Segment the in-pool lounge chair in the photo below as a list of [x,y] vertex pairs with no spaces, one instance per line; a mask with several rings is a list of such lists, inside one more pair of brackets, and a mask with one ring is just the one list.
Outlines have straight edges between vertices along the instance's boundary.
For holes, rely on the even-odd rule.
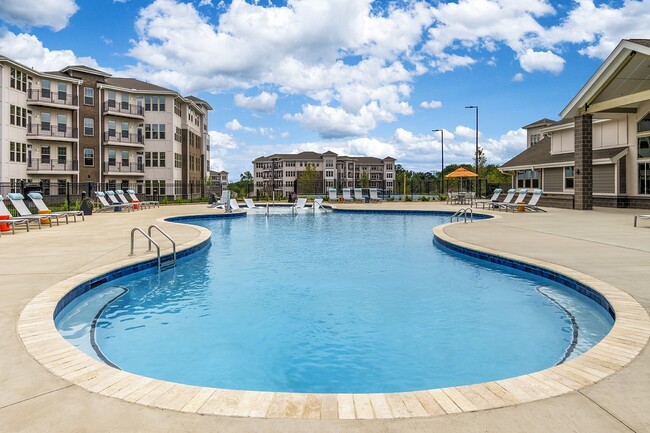
[[231,210],[241,210],[240,206],[238,204],[237,200],[233,198],[229,201]]
[[317,198],[313,200],[313,205],[312,205],[314,210],[321,208],[325,209],[324,208],[322,204],[323,200],[322,198]]
[[514,211],[518,207],[525,205],[525,198],[528,192],[528,189],[521,189],[518,191],[518,195],[514,202],[506,203],[499,203],[498,206],[499,210],[503,209],[507,211],[510,210]]
[[379,202],[381,201],[378,196],[378,192],[377,188],[369,188],[369,197],[371,202]]
[[637,227],[637,220],[640,219],[650,219],[650,214],[646,214],[648,215],[635,215],[634,218],[634,227]]
[[113,191],[108,190],[110,191],[106,191],[106,195],[109,199],[111,204],[124,207],[129,211],[134,208],[132,203],[123,203],[117,198],[117,194]]
[[333,203],[337,201],[337,192],[335,188],[329,188],[328,191],[328,198],[330,203]]
[[[111,210],[115,210],[117,208],[121,209],[124,206],[120,204],[110,204],[107,200],[105,193],[100,191],[95,191],[95,195],[98,200],[101,207],[95,209],[96,212],[103,212]],[[129,208],[126,209],[130,210]]]
[[19,193],[9,193],[8,196],[12,204],[18,213],[20,217],[39,218],[42,223],[49,223],[49,226],[52,227],[52,219],[56,220],[57,227],[59,224],[59,215],[53,214],[32,214],[28,208],[24,201],[24,196]]
[[229,204],[230,200],[230,191],[228,190],[223,190],[221,195],[218,201],[208,206],[210,208],[216,208],[225,209],[227,204]]
[[141,206],[148,207],[152,207],[154,206],[159,207],[159,201],[153,201],[155,200],[147,201],[140,201],[136,195],[134,190],[130,189],[126,191],[130,198],[132,203],[136,202]]
[[473,203],[477,209],[479,204],[481,204],[484,210],[486,205],[490,205],[490,207],[493,203],[498,202],[498,198],[500,194],[502,191],[502,189],[498,188],[496,189],[495,189],[493,194],[491,198],[489,199],[475,199]]
[[307,200],[306,198],[298,198],[294,206],[295,209],[304,209],[306,204]]
[[343,188],[342,191],[343,198],[344,202],[352,202],[353,200],[351,196],[351,192],[350,188]]
[[[40,193],[32,192],[27,194],[39,211],[49,211],[49,209],[43,200],[43,197]],[[80,211],[62,211],[52,212],[50,211],[49,215],[56,215],[65,217],[66,223],[69,223],[69,216],[73,216],[73,221],[76,222],[76,217],[81,216],[83,221],[84,219],[85,221],[84,212],[79,210]]]
[[0,224],[8,224],[11,226],[12,234],[15,234],[15,225],[25,225],[27,232],[29,232],[29,224],[33,222],[36,223],[41,229],[41,218],[23,217],[13,217],[10,212],[7,208],[4,202],[4,197],[0,195],[0,215],[4,216],[6,219],[0,220]]
[[363,198],[362,188],[354,188],[354,201],[364,202],[364,196]]
[[257,209],[261,208],[261,206],[257,206],[255,205],[253,200],[249,198],[244,198],[244,201],[248,209]]

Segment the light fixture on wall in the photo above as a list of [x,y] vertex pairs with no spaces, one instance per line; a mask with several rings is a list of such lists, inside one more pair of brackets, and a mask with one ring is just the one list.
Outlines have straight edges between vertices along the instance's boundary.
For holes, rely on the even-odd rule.
[[576,169],[575,174],[578,175],[580,174],[580,170],[578,169]]

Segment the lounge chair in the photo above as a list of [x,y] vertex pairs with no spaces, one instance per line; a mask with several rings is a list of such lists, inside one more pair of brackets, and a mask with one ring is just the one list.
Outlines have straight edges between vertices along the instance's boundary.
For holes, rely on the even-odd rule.
[[159,202],[157,201],[140,201],[135,194],[134,190],[130,189],[126,191],[130,198],[132,203],[137,202],[138,205],[151,207],[154,206],[159,207]]
[[49,226],[52,227],[52,219],[55,219],[58,227],[59,223],[59,215],[53,214],[33,214],[28,208],[24,201],[24,196],[19,193],[9,193],[8,196],[12,204],[18,213],[20,217],[39,218],[41,222],[49,223]]
[[381,201],[378,196],[378,192],[377,188],[370,188],[369,191],[369,195],[370,201],[380,202]]
[[230,200],[230,191],[228,190],[224,190],[221,195],[218,201],[207,207],[214,208],[218,208],[225,209],[227,204],[229,204]]
[[502,189],[498,188],[496,189],[495,189],[493,194],[491,198],[489,199],[480,199],[474,200],[474,204],[478,209],[478,205],[481,204],[484,210],[486,204],[492,205],[492,203],[497,202],[499,196],[502,191]]
[[255,205],[253,200],[249,198],[244,198],[244,201],[248,209],[257,209],[261,208],[261,206],[257,206]]
[[[123,191],[123,190],[114,190],[115,196],[117,198],[118,202],[122,203],[127,206],[131,206],[134,210],[138,209],[138,211],[141,207],[139,206],[139,202],[135,203],[129,202]],[[136,209],[136,204],[138,205]]]
[[516,194],[516,189],[509,189],[507,192],[506,196],[503,201],[499,202],[498,201],[489,203],[490,207],[490,208],[495,209],[499,207],[499,205],[504,204],[509,204],[512,200],[514,197],[515,192]]
[[637,227],[637,220],[640,219],[650,219],[650,214],[646,214],[648,215],[635,215],[634,218],[634,227]]
[[518,191],[518,195],[514,202],[506,203],[499,203],[498,206],[499,210],[503,209],[507,211],[510,210],[514,211],[518,207],[523,206],[525,202],[525,198],[528,192],[528,189],[522,189]]
[[342,191],[343,198],[344,202],[352,202],[353,200],[351,196],[351,192],[350,188],[343,188]]
[[354,188],[354,201],[357,201],[364,202],[364,196],[363,198],[362,188]]
[[330,203],[336,202],[338,198],[337,196],[337,192],[335,188],[329,188],[328,191],[328,198]]
[[127,202],[128,203],[123,203],[122,201],[118,199],[117,194],[113,191],[108,190],[110,191],[106,191],[106,195],[109,199],[111,204],[118,206],[122,206],[126,208],[128,212],[129,211],[134,208],[134,204]]
[[229,202],[231,210],[241,210],[240,206],[238,204],[237,200],[233,198],[232,200],[231,198]]
[[[40,193],[32,192],[27,194],[39,211],[49,211],[49,209],[43,200],[43,197]],[[80,211],[60,211],[52,212],[50,211],[49,215],[56,215],[65,217],[66,223],[69,223],[69,216],[73,216],[73,221],[76,222],[76,217],[80,215],[85,222],[84,212],[79,210]]]
[[314,209],[323,208],[322,201],[323,203],[323,199],[321,198],[316,198],[315,200],[314,198],[313,205]]
[[10,212],[7,208],[4,202],[4,197],[0,195],[0,215],[7,216],[10,218],[6,219],[0,220],[0,224],[7,224],[11,225],[12,234],[15,234],[15,225],[25,225],[27,232],[29,232],[29,224],[34,221],[41,229],[41,218],[23,217],[13,217]]
[[304,209],[306,204],[307,200],[306,198],[298,198],[294,206],[295,209]]
[[537,204],[543,193],[543,190],[537,189],[533,191],[533,194],[529,202],[524,205],[524,211],[542,212],[546,212],[545,210],[538,206],[537,205]]
[[[125,205],[119,204],[111,204],[107,201],[106,194],[100,191],[95,191],[95,195],[98,200],[101,207],[94,209],[98,212],[102,212],[112,210],[120,209]],[[130,212],[130,207],[126,209]]]

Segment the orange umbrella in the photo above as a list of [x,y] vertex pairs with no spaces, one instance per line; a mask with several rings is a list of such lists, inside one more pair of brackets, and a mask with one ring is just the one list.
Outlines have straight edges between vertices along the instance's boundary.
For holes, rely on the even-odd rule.
[[456,178],[473,177],[477,177],[479,176],[475,173],[462,167],[460,167],[451,173],[445,176],[445,178]]

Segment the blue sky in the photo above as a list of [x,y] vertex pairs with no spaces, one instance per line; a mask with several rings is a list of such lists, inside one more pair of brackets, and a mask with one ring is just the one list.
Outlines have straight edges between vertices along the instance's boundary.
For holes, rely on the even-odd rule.
[[467,105],[480,106],[479,139],[490,163],[503,163],[525,148],[525,133],[520,127],[544,117],[554,119],[622,38],[648,38],[650,0],[605,1],[489,0],[426,1],[416,0],[381,1],[363,0],[193,0],[3,0],[0,4],[0,53],[39,70],[57,70],[69,64],[85,64],[119,76],[134,77],[207,100],[213,107],[209,120],[212,149],[211,168],[230,171],[231,180],[237,180],[241,172],[252,169],[251,161],[258,156],[307,150],[331,150],[346,155],[393,156],[407,169],[427,171],[440,169],[440,134],[430,130],[445,129],[445,163],[464,163],[473,161],[475,124],[474,111],[463,108]]

